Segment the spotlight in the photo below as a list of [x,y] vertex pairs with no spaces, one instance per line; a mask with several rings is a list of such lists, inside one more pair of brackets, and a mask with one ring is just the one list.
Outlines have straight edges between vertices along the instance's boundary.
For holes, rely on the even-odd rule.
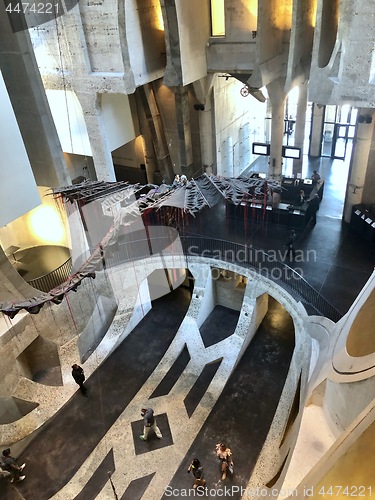
[[363,115],[359,115],[358,120],[359,123],[364,123],[365,121],[365,117]]
[[372,117],[370,115],[366,115],[365,119],[366,123],[366,124],[370,124],[372,121]]

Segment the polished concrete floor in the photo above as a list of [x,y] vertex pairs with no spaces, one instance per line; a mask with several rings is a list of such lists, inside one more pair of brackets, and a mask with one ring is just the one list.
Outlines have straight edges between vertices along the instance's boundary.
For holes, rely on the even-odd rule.
[[[342,217],[348,170],[348,165],[345,161],[321,158],[310,161],[303,172],[306,177],[310,176],[313,170],[318,170],[325,182],[324,189],[324,196],[317,214],[317,222],[315,226],[309,225],[305,230],[296,230],[297,236],[294,247],[301,252],[301,256],[307,256],[300,262],[291,262],[286,258],[285,263],[295,268],[302,269],[302,275],[316,290],[342,314],[346,313],[373,271],[375,263],[375,245],[363,239],[350,229],[349,224],[342,221]],[[243,219],[225,218],[225,205],[221,204],[213,210],[206,209],[194,219],[190,219],[184,230],[187,234],[198,234],[233,241],[267,251],[285,252],[284,246],[289,237],[290,227],[272,224],[265,225],[248,223],[245,231]],[[260,158],[259,164],[251,171],[267,171],[266,159]]]
[[[141,499],[161,466],[159,462],[148,470],[142,470],[125,489],[118,489],[116,481],[110,484],[109,473],[134,473],[134,465],[121,459],[115,449],[116,443],[110,441],[110,429],[152,373],[172,342],[189,306],[191,292],[182,288],[156,301],[151,311],[87,382],[88,398],[83,398],[78,392],[40,432],[18,459],[27,463],[26,480],[16,485],[0,480],[0,499],[48,500],[69,483],[99,443],[108,436],[108,445],[97,464],[91,479],[84,483],[77,494],[63,496],[67,500]],[[274,306],[270,311],[217,399],[199,432],[191,438],[187,452],[180,457],[169,484],[174,488],[190,488],[193,481],[186,468],[193,457],[198,457],[203,464],[208,487],[217,488],[222,486],[219,465],[215,458],[214,447],[217,442],[226,441],[233,451],[236,472],[225,484],[245,487],[270,426],[289,366],[294,346],[294,331],[287,314]],[[342,206],[346,176],[344,163],[323,159],[309,165],[309,170],[318,169],[326,180],[325,191],[316,226],[298,232],[296,248],[315,250],[316,260],[303,263],[304,277],[342,313],[346,312],[373,270],[375,252],[374,247],[361,240],[341,222]],[[232,240],[266,249],[282,249],[288,235],[288,229],[281,226],[249,226],[245,234],[242,221],[228,223],[225,219],[225,207],[221,206],[209,213],[203,213],[185,227],[185,232]],[[128,436],[137,458],[147,459],[175,443],[168,409],[157,418],[163,434],[163,440],[151,439],[146,443],[139,440],[142,424],[139,414],[135,414],[131,423],[132,435]],[[235,311],[215,307],[211,317],[200,329],[206,347],[224,342],[233,332],[238,315]],[[206,365],[183,401],[188,415],[193,415],[221,364],[221,358]],[[185,346],[160,384],[149,397],[164,399],[182,376],[192,354]]]
[[[180,288],[172,293],[154,302],[153,308],[128,337],[87,382],[88,398],[83,398],[79,391],[42,430],[19,459],[27,463],[26,480],[16,485],[3,480],[0,487],[1,498],[7,499],[46,500],[53,497],[71,479],[118,418],[154,369],[166,351],[183,319],[190,301],[190,291]],[[236,473],[228,479],[226,484],[245,488],[273,418],[289,367],[294,345],[294,331],[290,315],[274,300],[256,335],[232,374],[199,433],[195,436],[189,449],[169,484],[174,488],[191,488],[192,479],[186,472],[192,458],[199,457],[204,466],[206,480],[210,488],[222,488],[220,469],[213,452],[216,443],[225,440],[230,446],[234,455]],[[224,341],[223,331],[229,338],[233,333],[238,317],[238,312],[221,306],[215,308],[200,330],[207,346]],[[115,461],[112,447],[79,495],[72,497],[84,500],[110,498],[101,490],[108,481],[108,473],[124,466],[131,470],[132,465]],[[138,415],[134,415],[134,428],[133,443],[136,455],[147,454],[174,443],[169,429],[168,414],[158,416],[158,424],[163,434],[163,440],[151,439],[147,444],[138,439],[143,427]],[[218,359],[215,363],[207,364],[185,399],[186,412],[191,416],[202,399],[222,360]],[[169,392],[189,361],[189,354],[183,352],[151,396],[161,397]],[[130,483],[119,498],[133,500],[141,497],[153,476],[152,472]],[[240,494],[235,494],[232,498],[240,499]]]

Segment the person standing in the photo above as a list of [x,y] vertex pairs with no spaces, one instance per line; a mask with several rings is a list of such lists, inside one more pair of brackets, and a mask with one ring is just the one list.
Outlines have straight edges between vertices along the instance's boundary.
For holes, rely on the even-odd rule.
[[229,470],[229,472],[233,473],[233,469],[234,467],[232,454],[231,450],[227,446],[227,445],[223,443],[220,443],[216,445],[216,454],[219,459],[220,459],[221,463],[222,476],[221,480],[225,480],[227,475],[227,471]]
[[197,458],[194,458],[189,467],[187,471],[188,473],[192,472],[193,476],[195,477],[195,481],[193,485],[194,490],[195,489],[200,486],[205,486],[206,482],[206,481],[203,477],[203,468],[200,462]]
[[83,396],[87,397],[87,390],[85,386],[84,385],[85,377],[83,368],[77,364],[73,364],[75,365],[72,365],[72,376],[75,381],[79,386],[81,392]]
[[294,204],[296,206],[301,206],[305,203],[306,199],[304,190],[300,190],[298,197],[295,199]]
[[25,463],[19,466],[14,458],[10,454],[10,448],[3,450],[2,455],[2,469],[10,473],[12,477],[11,482],[15,481],[19,482],[25,479],[26,476],[21,474],[26,464]]
[[142,440],[147,442],[150,430],[151,428],[155,433],[158,439],[162,439],[162,435],[160,430],[157,425],[156,421],[154,417],[154,410],[151,408],[142,408],[141,411],[141,416],[143,417],[144,421],[144,428],[143,433],[140,437],[141,441]]
[[316,223],[316,215],[319,208],[320,203],[320,199],[318,194],[315,194],[313,198],[309,201],[309,203],[307,211],[307,217],[309,217],[313,225],[317,224]]
[[319,181],[320,183],[321,178],[320,174],[315,170],[314,170],[312,175],[311,178],[313,182],[313,185],[316,185]]

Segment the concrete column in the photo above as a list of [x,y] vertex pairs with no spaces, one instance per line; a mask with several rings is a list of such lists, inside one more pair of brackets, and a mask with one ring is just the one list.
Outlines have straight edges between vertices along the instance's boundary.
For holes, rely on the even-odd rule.
[[[349,178],[346,195],[344,209],[344,219],[346,222],[350,222],[352,206],[362,202],[363,191],[368,164],[374,127],[374,120],[375,116],[373,110],[368,110],[360,109],[359,111],[356,135],[354,141],[353,149],[349,172]],[[371,123],[364,122],[360,123],[361,117],[371,119]]]
[[1,3],[0,10],[0,66],[12,105],[28,156],[37,185],[55,187],[70,184],[70,177],[64,159],[61,147],[45,93],[29,35],[28,30],[13,33],[5,7]]
[[[156,162],[157,169],[153,169],[154,182],[159,184],[163,180],[167,183],[172,183],[174,173],[165,136],[164,129],[154,91],[153,86],[149,84],[145,84],[145,85],[137,89],[140,104],[142,108],[148,128],[149,134],[152,140],[152,149],[156,156],[156,161],[151,152],[151,144],[149,140],[146,144],[146,157]],[[159,179],[155,178],[156,174]]]
[[193,84],[196,97],[198,101],[194,107],[199,112],[199,128],[201,151],[201,162],[206,173],[212,173],[217,170],[214,166],[214,128],[212,102],[213,98],[212,92],[214,79],[212,74],[207,76],[198,80]]
[[95,171],[97,180],[104,181],[116,181],[114,167],[111,153],[106,138],[106,132],[105,125],[103,121],[101,103],[99,94],[87,92],[77,92],[77,97],[81,105],[86,125],[91,148]]
[[307,100],[308,82],[306,81],[299,86],[299,93],[297,107],[297,111],[295,127],[294,142],[295,147],[301,148],[301,158],[293,160],[293,175],[296,177],[298,173],[302,173],[303,154],[304,138],[305,135],[306,117]]
[[183,81],[181,55],[181,43],[177,10],[176,5],[176,0],[160,0],[160,3],[164,22],[167,63],[164,75],[164,84],[170,87],[181,85]]
[[269,172],[269,178],[276,180],[281,180],[282,172],[282,146],[284,130],[284,110],[285,98],[286,96],[284,90],[283,79],[278,79],[267,85],[267,89],[271,105],[272,112],[271,133],[270,159]]
[[203,166],[206,173],[212,173],[214,160],[213,155],[213,124],[212,115],[211,100],[210,96],[206,99],[206,103],[204,106],[204,111],[199,111],[200,142],[201,146],[201,161]]
[[187,168],[191,167],[193,157],[192,150],[190,125],[189,105],[187,88],[179,86],[175,88],[175,96],[176,116],[178,139],[179,155],[181,168],[181,172],[189,177],[194,174],[193,172],[189,172]]
[[153,143],[153,138],[151,134],[150,129],[144,108],[142,99],[137,89],[135,95],[137,106],[137,113],[139,121],[140,131],[144,141],[145,160],[147,179],[148,183],[159,183],[161,179],[155,178],[154,174],[158,169],[156,156]]
[[324,116],[325,106],[316,104],[314,104],[313,109],[312,125],[311,134],[309,155],[313,157],[321,157],[321,149],[322,135]]

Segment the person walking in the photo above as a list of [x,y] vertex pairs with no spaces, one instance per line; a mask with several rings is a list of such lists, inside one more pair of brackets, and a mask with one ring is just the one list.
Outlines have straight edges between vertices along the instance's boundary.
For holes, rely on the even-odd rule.
[[225,443],[220,443],[216,445],[216,454],[219,459],[220,459],[221,463],[222,476],[221,480],[225,480],[227,475],[227,471],[233,473],[234,466],[233,462],[232,453]]
[[200,486],[205,486],[206,482],[206,481],[203,477],[203,468],[200,462],[197,458],[194,458],[189,466],[187,471],[189,474],[191,471],[195,479],[193,486],[194,490],[195,489]]
[[292,260],[295,258],[295,250],[294,245],[296,237],[296,232],[293,230],[291,230],[287,243],[283,246],[287,248],[287,255],[291,261]]
[[72,376],[75,381],[79,386],[81,392],[83,396],[87,397],[87,390],[85,386],[84,385],[85,377],[83,368],[77,364],[73,364],[75,365],[72,365]]
[[19,466],[14,458],[10,454],[10,448],[8,448],[2,451],[2,461],[1,468],[5,471],[9,472],[12,476],[10,480],[12,483],[15,479],[18,483],[19,482],[25,479],[26,476],[21,474],[26,465],[25,463]]
[[163,438],[160,430],[157,425],[156,421],[154,417],[154,410],[151,408],[142,408],[141,411],[141,416],[143,417],[144,421],[144,428],[143,433],[140,437],[141,440],[146,441],[148,440],[149,433],[151,428],[155,433],[157,438],[159,439]]

